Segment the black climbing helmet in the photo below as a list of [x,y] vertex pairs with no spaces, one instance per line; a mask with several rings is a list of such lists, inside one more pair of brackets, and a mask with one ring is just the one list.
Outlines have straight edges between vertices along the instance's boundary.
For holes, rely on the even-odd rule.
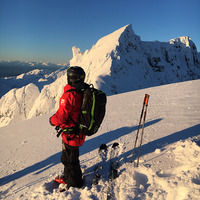
[[79,83],[83,82],[81,83],[83,83],[85,78],[85,73],[83,69],[81,67],[77,66],[72,66],[74,67],[70,67],[67,71],[67,77],[68,83],[69,85],[73,85]]

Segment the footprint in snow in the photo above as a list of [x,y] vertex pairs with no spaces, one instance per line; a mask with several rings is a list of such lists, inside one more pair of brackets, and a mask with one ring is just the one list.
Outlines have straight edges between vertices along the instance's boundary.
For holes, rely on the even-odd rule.
[[159,177],[164,178],[173,176],[173,174],[169,173],[164,173],[164,172],[160,170],[156,172],[156,175]]

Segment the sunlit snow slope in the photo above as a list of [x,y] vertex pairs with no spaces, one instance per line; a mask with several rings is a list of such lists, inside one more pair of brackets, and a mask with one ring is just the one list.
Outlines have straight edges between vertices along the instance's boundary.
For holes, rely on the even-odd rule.
[[[119,176],[114,182],[113,194],[117,200],[134,199],[185,200],[185,199],[198,200],[200,195],[200,149],[199,145],[200,139],[200,80],[189,81],[144,89],[131,92],[109,96],[108,100],[106,116],[101,128],[97,134],[91,137],[88,137],[85,143],[80,149],[80,160],[85,178],[85,187],[82,189],[71,188],[66,192],[62,193],[58,193],[51,188],[51,182],[56,175],[62,173],[63,167],[60,162],[61,148],[61,138],[57,139],[54,129],[49,124],[48,119],[50,114],[37,117],[12,124],[0,128],[0,140],[1,148],[0,155],[1,159],[0,166],[0,199],[49,199],[106,199],[107,184],[108,183],[106,178],[96,186],[90,187],[96,160],[98,148],[101,143],[105,143],[109,146],[109,150],[114,141],[119,143]],[[150,97],[141,152],[140,164],[138,168],[134,167],[134,163],[130,163],[133,148],[143,101],[145,93],[150,94]],[[107,159],[107,166],[109,162],[109,153]],[[138,152],[138,146],[136,152],[135,159]]]

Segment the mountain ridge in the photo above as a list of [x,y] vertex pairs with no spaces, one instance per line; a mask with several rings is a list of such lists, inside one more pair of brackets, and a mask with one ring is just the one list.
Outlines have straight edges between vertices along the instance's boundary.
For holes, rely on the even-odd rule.
[[[149,42],[141,41],[140,37],[136,35],[132,29],[132,25],[128,25],[100,39],[91,49],[81,53],[80,49],[76,47],[73,47],[73,57],[70,61],[70,65],[78,65],[83,67],[83,68],[96,76],[98,81],[95,81],[93,77],[87,77],[87,81],[93,83],[97,87],[101,88],[109,94],[114,94],[147,87],[183,81],[200,78],[200,62],[196,46],[188,36],[184,36],[170,40],[169,42]],[[120,72],[122,78],[118,77]],[[112,48],[110,48],[110,43],[112,43]],[[105,50],[102,53],[101,49]],[[159,72],[165,72],[160,74]]]

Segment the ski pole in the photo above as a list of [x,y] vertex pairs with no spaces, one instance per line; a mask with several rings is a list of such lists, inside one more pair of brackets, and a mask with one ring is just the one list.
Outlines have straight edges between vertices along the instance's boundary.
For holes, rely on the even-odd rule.
[[134,146],[132,155],[131,164],[133,161],[133,159],[135,151],[136,145],[138,138],[139,131],[141,124],[143,114],[145,105],[146,98],[146,94],[144,98],[143,107],[141,113],[140,119],[137,132]]
[[142,130],[140,143],[139,150],[138,154],[137,167],[139,166],[139,161],[140,153],[142,142],[144,131],[144,126],[147,113],[148,102],[150,95],[146,94],[145,94],[145,102],[144,100],[145,105],[145,109],[144,113],[143,122]]

